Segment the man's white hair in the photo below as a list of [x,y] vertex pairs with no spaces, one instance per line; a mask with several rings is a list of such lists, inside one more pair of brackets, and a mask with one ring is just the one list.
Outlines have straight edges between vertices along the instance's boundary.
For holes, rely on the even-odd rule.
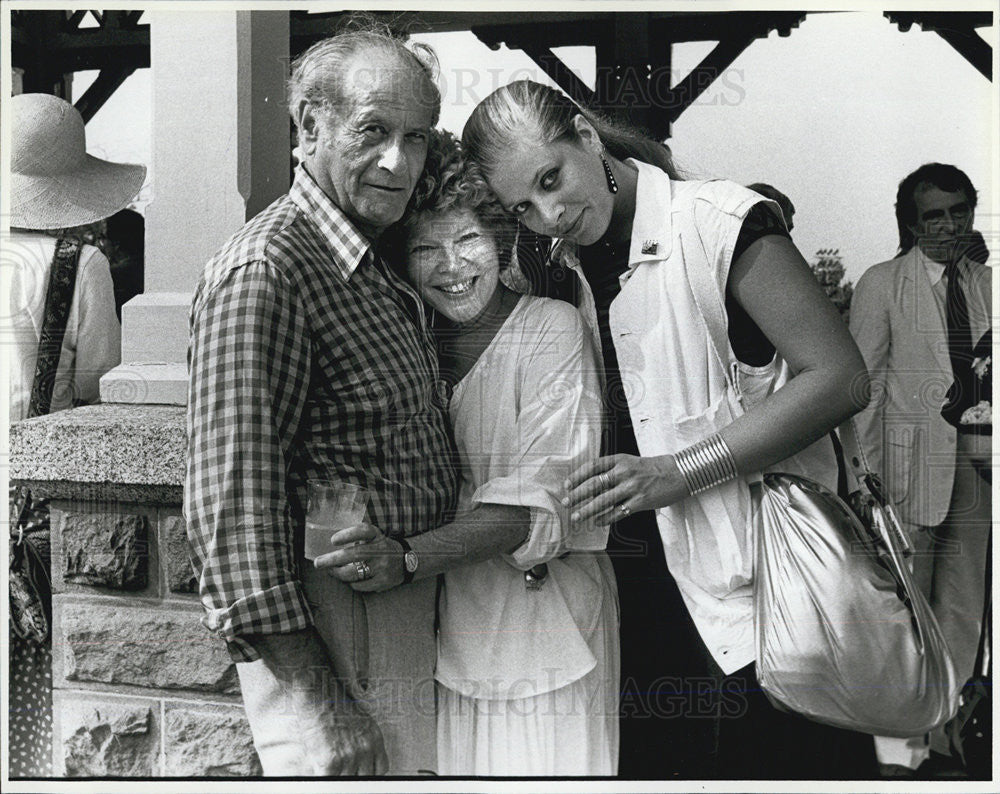
[[293,120],[297,121],[296,116],[302,100],[331,111],[345,102],[345,67],[356,54],[366,49],[384,52],[396,57],[405,70],[400,72],[399,78],[414,81],[415,96],[432,111],[431,127],[436,125],[440,114],[441,96],[437,83],[438,61],[433,49],[426,44],[407,42],[393,33],[387,25],[366,20],[363,28],[349,30],[315,43],[293,61],[287,85],[288,108]]

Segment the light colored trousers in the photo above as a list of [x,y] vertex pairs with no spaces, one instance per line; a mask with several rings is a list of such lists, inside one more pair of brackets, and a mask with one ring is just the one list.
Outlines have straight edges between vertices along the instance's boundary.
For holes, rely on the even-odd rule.
[[[915,548],[912,563],[915,582],[928,601],[940,625],[961,682],[972,676],[980,636],[986,587],[985,578],[986,555],[990,531],[991,507],[990,486],[981,473],[989,468],[992,436],[958,435],[954,484],[948,514],[938,527],[907,527]],[[880,761],[915,768],[927,757],[930,749],[946,754],[950,751],[943,730],[931,734],[929,747],[924,736],[907,739],[876,737],[876,749]]]
[[[317,629],[330,654],[330,673],[341,679],[347,694],[373,716],[382,732],[389,761],[389,774],[406,775],[437,771],[434,667],[436,659],[435,621],[436,578],[411,583],[384,593],[360,594],[307,561],[300,568]],[[274,673],[261,661],[237,664],[245,709],[265,776],[309,776],[316,775],[309,748],[300,741],[300,730]],[[328,671],[317,671],[315,676],[305,676],[301,685],[315,690],[317,699],[331,696],[324,684]]]

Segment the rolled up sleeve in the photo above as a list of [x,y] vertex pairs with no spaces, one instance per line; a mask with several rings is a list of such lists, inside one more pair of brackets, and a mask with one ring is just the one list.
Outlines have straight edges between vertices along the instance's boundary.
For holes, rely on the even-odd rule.
[[287,496],[288,463],[305,404],[310,366],[310,352],[303,309],[286,279],[265,262],[249,262],[231,268],[218,284],[197,294],[192,312],[189,355],[188,446],[185,505],[189,541],[207,628],[226,640],[234,660],[251,662],[259,657],[243,635],[291,632],[308,627],[313,622],[296,570],[291,516]]
[[606,548],[609,527],[600,527],[592,522],[571,522],[568,509],[560,503],[565,492],[564,481],[575,468],[599,455],[602,416],[596,352],[577,312],[567,305],[560,305],[557,311],[551,312],[544,327],[538,329],[537,345],[533,356],[522,354],[521,406],[512,432],[516,442],[516,451],[506,474],[483,483],[473,495],[473,504],[491,503],[524,506],[530,509],[530,528],[526,540],[504,559],[514,567],[525,570],[569,551],[597,551]]

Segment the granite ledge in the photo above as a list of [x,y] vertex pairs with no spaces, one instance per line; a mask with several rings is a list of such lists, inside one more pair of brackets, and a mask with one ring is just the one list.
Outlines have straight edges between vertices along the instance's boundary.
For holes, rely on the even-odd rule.
[[[101,404],[81,407],[15,423],[10,428],[10,480],[23,482],[59,484],[76,483],[85,484],[86,498],[101,498],[102,494],[120,501],[144,501],[143,497],[122,499],[116,491],[124,486],[154,487],[173,503],[183,485],[186,448],[185,409],[180,406]],[[52,494],[58,498],[77,498],[81,495],[64,492]],[[132,496],[146,496],[140,491]]]
[[65,480],[38,480],[12,477],[13,482],[29,485],[32,493],[36,497],[77,503],[78,510],[81,503],[97,506],[115,503],[133,503],[154,507],[169,507],[182,505],[183,499],[183,487],[179,485],[149,485],[107,482],[80,482]]

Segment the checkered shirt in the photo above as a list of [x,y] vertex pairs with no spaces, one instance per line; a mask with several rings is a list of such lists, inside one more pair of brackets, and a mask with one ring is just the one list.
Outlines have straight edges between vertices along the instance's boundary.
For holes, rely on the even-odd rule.
[[297,572],[303,549],[306,478],[337,479],[359,483],[372,494],[366,520],[393,536],[418,534],[445,522],[454,506],[457,484],[450,431],[440,394],[436,356],[418,296],[369,252],[369,243],[300,166],[290,192],[254,218],[208,263],[193,300],[190,321],[187,470],[185,488],[185,514],[207,627],[225,640],[235,661],[254,661],[260,656],[241,635],[298,631],[313,623]]

